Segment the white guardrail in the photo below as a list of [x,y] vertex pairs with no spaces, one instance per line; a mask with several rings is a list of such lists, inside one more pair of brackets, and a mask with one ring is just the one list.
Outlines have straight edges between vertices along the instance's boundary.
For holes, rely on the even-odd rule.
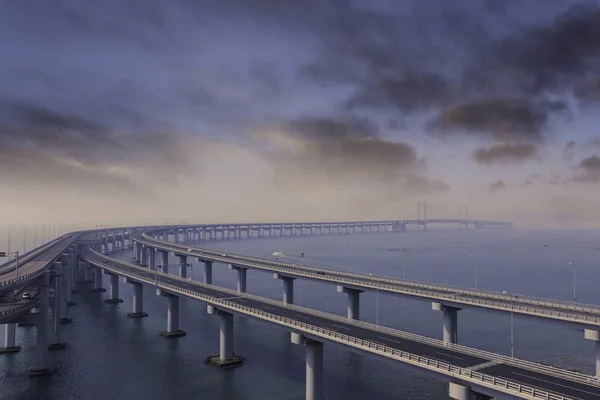
[[[2,287],[12,285],[18,282],[23,282],[36,277],[44,270],[45,270],[52,261],[52,260],[46,262],[45,266],[25,273],[16,278],[0,280],[0,291]],[[54,259],[59,256],[67,250],[78,238],[76,235],[66,246],[60,248],[60,249],[53,258]],[[65,236],[58,241],[55,241],[52,245],[43,249],[43,251],[46,251],[60,242],[60,240],[67,238],[66,234]],[[20,259],[20,268],[25,266],[28,261],[23,261],[22,265]],[[2,279],[2,275],[0,275],[0,279]]]
[[[600,318],[582,313],[592,313],[600,315],[600,307],[592,305],[577,305],[573,303],[555,301],[551,299],[541,299],[524,296],[514,297],[511,305],[511,297],[497,292],[489,291],[476,291],[468,289],[417,283],[385,278],[375,277],[362,274],[346,273],[339,271],[282,263],[272,263],[271,261],[258,258],[241,256],[212,250],[193,248],[188,252],[189,246],[179,245],[151,238],[143,234],[148,241],[142,243],[159,247],[164,250],[183,252],[202,258],[210,258],[211,260],[275,272],[286,273],[339,284],[346,284],[394,293],[411,295],[425,298],[450,301],[458,303],[507,311],[512,311],[537,316],[600,326]],[[565,304],[571,306],[570,311],[579,311],[583,314],[555,310],[566,308]],[[479,295],[480,298],[462,297],[466,295]],[[483,295],[502,301],[495,301],[483,298]],[[530,307],[522,303],[540,306],[545,308]],[[226,258],[220,254],[227,254]]]
[[23,310],[23,309],[30,308],[36,305],[37,303],[37,299],[33,299],[26,303],[19,304],[9,309],[2,311],[0,311],[0,318],[5,316],[14,314],[19,312]]
[[[495,377],[443,362],[392,348],[382,344],[361,339],[285,317],[200,293],[161,281],[130,273],[101,262],[87,260],[98,267],[106,269],[141,282],[227,308],[242,313],[290,327],[314,335],[425,368],[453,377],[457,377],[498,390],[514,392],[534,398],[558,400],[565,400],[569,398],[500,378]],[[344,317],[294,305],[286,305],[282,302],[186,279],[141,267],[108,257],[93,251],[97,256],[146,274],[155,275],[227,294],[281,307],[374,331],[389,334],[393,336],[434,346],[443,349],[448,349],[481,358],[574,381],[593,386],[600,387],[600,382],[593,376],[583,374],[528,361],[516,359],[506,356],[455,344],[446,344],[440,340],[414,334],[360,321],[350,320]]]
[[[41,246],[31,250],[29,252],[19,255],[18,260],[20,265],[30,260],[44,251],[56,244],[56,239],[46,243]],[[13,258],[0,266],[0,275],[10,272],[16,268],[16,260],[17,259]]]

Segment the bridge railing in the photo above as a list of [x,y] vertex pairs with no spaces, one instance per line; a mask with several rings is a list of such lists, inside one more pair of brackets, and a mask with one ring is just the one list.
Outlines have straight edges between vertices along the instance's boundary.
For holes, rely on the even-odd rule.
[[[229,260],[222,262],[231,262],[231,259],[243,261],[252,261],[265,265],[278,266],[292,268],[294,273],[298,274],[297,270],[303,270],[315,272],[324,272],[331,275],[361,279],[372,282],[377,282],[388,283],[400,286],[408,286],[458,294],[490,298],[510,302],[511,297],[495,291],[480,289],[472,289],[459,286],[449,285],[440,285],[414,280],[399,279],[390,277],[377,276],[361,273],[346,272],[341,270],[336,270],[303,265],[295,263],[288,263],[263,259],[255,257],[244,256],[231,253],[226,253]],[[539,297],[518,295],[513,299],[513,303],[523,303],[547,307],[556,308],[587,313],[594,313],[600,315],[600,306],[591,304],[577,303],[569,301],[551,299]],[[171,247],[188,250],[189,246],[177,244],[152,238],[143,233],[142,235],[145,239]],[[198,248],[191,248],[195,251],[219,256],[225,252],[210,249]]]
[[221,305],[228,309],[286,326],[293,329],[369,352],[441,373],[447,376],[455,377],[503,392],[528,395],[534,398],[557,400],[566,400],[570,398],[509,380],[489,375],[466,368],[459,367],[452,364],[390,347],[383,344],[361,339],[335,331],[313,325],[261,310],[205,295],[169,284],[159,285],[177,293],[186,294],[187,296],[210,302],[217,305]]
[[[448,344],[440,340],[394,329],[366,322],[353,320],[337,315],[295,305],[287,305],[282,302],[234,290],[190,280],[176,276],[159,272],[111,258],[94,252],[97,256],[138,271],[144,274],[151,274],[148,278],[138,275],[130,274],[121,270],[116,270],[119,274],[173,291],[177,290],[193,297],[201,296],[205,299],[218,299],[212,296],[192,291],[164,282],[159,279],[155,280],[154,276],[180,281],[186,284],[192,284],[200,288],[204,288],[216,291],[232,296],[245,298],[259,302],[297,311],[303,313],[373,331],[384,333],[397,337],[445,349],[449,349],[469,355],[534,371],[547,373],[564,379],[573,380],[587,384],[600,386],[600,382],[594,377],[584,374],[570,371],[529,361],[517,359],[503,355],[456,344]],[[95,262],[101,268],[111,268],[105,263]],[[238,304],[229,302],[228,304],[239,306]]]
[[[12,285],[19,282],[25,282],[36,277],[40,275],[42,271],[46,269],[53,261],[68,249],[77,238],[78,237],[74,237],[66,246],[60,248],[52,258],[52,259],[46,262],[43,267],[30,271],[20,274],[18,278],[15,278],[0,280],[0,291],[4,287]],[[49,247],[43,249],[44,252],[48,250],[59,243],[61,241],[55,242]],[[22,265],[20,260],[20,267],[25,265],[28,261],[23,261]],[[2,275],[0,275],[0,279],[2,279]],[[61,240],[66,238],[66,236],[61,239]]]
[[[26,262],[27,262],[44,251],[56,244],[56,239],[53,240],[42,245],[23,254],[20,254],[18,258],[19,262],[19,265],[21,265]],[[0,265],[0,275],[10,272],[16,268],[16,260],[14,258]],[[63,237],[58,238],[62,239]]]
[[[240,257],[230,256],[223,257],[220,252],[211,252],[210,258],[215,261],[271,271],[290,274],[338,284],[344,284],[401,294],[406,294],[424,298],[486,307],[506,311],[512,311],[520,313],[600,326],[600,317],[563,311],[553,310],[549,308],[540,308],[526,305],[514,298],[512,302],[510,297],[505,295],[499,296],[500,301],[474,297],[464,297],[462,293],[450,293],[437,290],[435,285],[423,285],[415,286],[398,284],[399,281],[389,280],[395,284],[389,284],[387,279],[378,279],[379,284],[370,280],[358,279],[351,277],[358,274],[333,274],[328,269],[325,275],[324,270],[311,267],[300,268],[296,267],[286,267],[274,265],[267,266],[261,258],[260,262],[248,261]],[[177,248],[182,249],[186,246],[174,246],[167,242],[155,241],[154,245],[158,243],[167,248]],[[555,308],[552,302],[546,300],[542,306]],[[193,251],[204,252],[203,249],[194,249]],[[326,274],[335,275],[334,279]],[[202,254],[197,256],[202,258]],[[363,279],[363,275],[358,275]]]

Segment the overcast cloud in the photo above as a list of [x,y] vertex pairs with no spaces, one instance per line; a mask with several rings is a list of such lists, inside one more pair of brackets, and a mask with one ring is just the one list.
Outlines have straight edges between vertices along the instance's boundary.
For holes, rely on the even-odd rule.
[[[295,0],[203,0],[108,0],[97,2],[67,0],[0,2],[0,164],[0,188],[5,219],[43,218],[36,196],[81,196],[123,206],[98,210],[98,203],[80,204],[101,218],[154,217],[196,219],[324,219],[408,217],[418,200],[433,198],[447,210],[470,199],[470,210],[484,218],[509,218],[515,212],[532,212],[526,198],[532,194],[547,199],[545,212],[557,213],[556,199],[575,186],[584,197],[600,196],[599,146],[578,146],[597,142],[600,98],[600,5],[597,1],[551,0],[521,2],[494,0],[421,1]],[[548,178],[531,180],[531,163]],[[67,209],[55,204],[53,214],[69,214]],[[23,201],[24,190],[33,196]]]

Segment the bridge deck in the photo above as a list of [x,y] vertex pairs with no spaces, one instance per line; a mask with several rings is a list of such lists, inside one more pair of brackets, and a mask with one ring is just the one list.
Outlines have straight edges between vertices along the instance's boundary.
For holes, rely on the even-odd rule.
[[[348,320],[338,318],[332,319],[301,310],[300,307],[292,307],[267,299],[259,300],[254,296],[241,293],[232,297],[232,291],[214,286],[201,284],[197,282],[185,280],[163,273],[158,272],[158,281],[155,281],[155,271],[128,263],[112,259],[89,251],[82,256],[97,266],[137,277],[144,283],[155,282],[180,288],[196,294],[208,296],[215,299],[226,299],[227,303],[241,305],[301,322],[343,334],[428,358],[437,360],[463,368],[475,367],[496,360],[494,355],[481,351],[477,354],[488,354],[488,356],[475,356],[459,349],[465,346],[446,346],[440,340],[438,345],[411,340],[401,336],[402,332],[397,335],[366,328]],[[485,368],[479,371],[488,374],[501,376],[511,381],[536,387],[542,390],[576,399],[600,399],[600,384],[589,376],[589,382],[575,381],[555,375],[501,362],[497,365]],[[104,259],[109,259],[109,263],[104,263]]]
[[265,271],[282,273],[289,276],[348,286],[366,290],[374,290],[470,307],[477,307],[522,314],[538,317],[593,326],[600,326],[600,306],[524,296],[508,296],[498,292],[479,290],[429,283],[412,281],[334,270],[301,264],[295,264],[239,255],[208,249],[193,247],[189,244],[177,244],[147,237],[141,232],[137,232],[132,235],[134,241],[161,249],[216,262],[232,264]]

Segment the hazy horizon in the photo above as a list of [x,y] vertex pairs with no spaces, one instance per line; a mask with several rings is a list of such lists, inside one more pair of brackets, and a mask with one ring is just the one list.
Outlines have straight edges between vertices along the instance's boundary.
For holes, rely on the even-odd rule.
[[458,218],[460,204],[469,204],[469,218],[508,220],[520,227],[596,227],[600,222],[600,78],[600,2],[579,0],[486,1],[423,1],[293,0],[172,1],[110,0],[94,3],[69,0],[0,2],[0,85],[0,221],[2,225],[62,222],[71,225],[182,222],[336,221],[416,218],[418,201],[427,200],[429,217]]

